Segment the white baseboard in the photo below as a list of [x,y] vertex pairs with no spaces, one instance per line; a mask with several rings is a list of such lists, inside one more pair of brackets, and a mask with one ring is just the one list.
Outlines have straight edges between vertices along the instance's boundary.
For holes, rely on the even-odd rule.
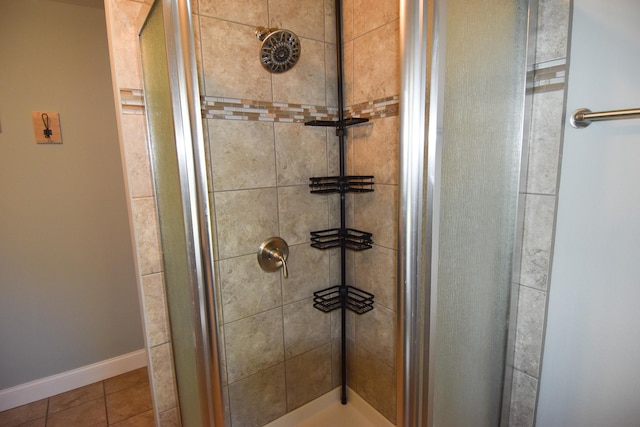
[[148,361],[146,351],[143,349],[69,371],[33,381],[0,391],[0,412],[46,398],[90,384],[146,366]]

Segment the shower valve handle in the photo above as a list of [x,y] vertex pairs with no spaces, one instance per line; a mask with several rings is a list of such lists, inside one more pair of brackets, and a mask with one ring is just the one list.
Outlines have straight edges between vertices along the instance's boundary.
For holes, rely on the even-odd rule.
[[288,269],[285,258],[279,251],[275,250],[276,251],[272,251],[272,256],[278,260],[279,260],[282,266],[282,270],[283,276],[284,278],[288,278]]
[[282,267],[283,278],[288,278],[289,273],[286,261],[287,256],[288,258],[289,251],[287,243],[279,237],[271,237],[263,242],[260,246],[257,256],[259,265],[264,271],[271,272],[277,271],[277,270]]

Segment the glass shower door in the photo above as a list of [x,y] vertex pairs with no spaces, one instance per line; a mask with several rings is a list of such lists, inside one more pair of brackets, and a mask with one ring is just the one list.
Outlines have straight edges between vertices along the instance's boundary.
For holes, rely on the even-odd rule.
[[526,60],[527,1],[471,3],[457,0],[448,0],[443,119],[440,174],[440,199],[438,217],[437,274],[432,292],[437,308],[431,330],[433,337],[433,395],[431,414],[434,426],[497,426],[500,422],[512,268],[520,171]]
[[[401,426],[495,426],[500,425],[518,201],[523,134],[529,1],[501,2],[470,2],[459,0],[437,0],[423,3],[423,8],[414,10],[405,5],[405,64],[403,88],[406,96],[401,140],[402,176],[406,183],[401,207],[407,206],[401,236],[408,249],[401,255],[404,283],[400,323],[405,330],[400,362],[405,382],[401,397]],[[416,56],[412,44],[422,42],[432,58]],[[413,381],[410,373],[424,371],[424,383]],[[419,25],[414,15],[424,12],[424,25]],[[424,187],[414,185],[417,175],[426,182]],[[417,212],[415,199],[427,201]],[[411,85],[424,84],[424,93]],[[419,111],[420,105],[426,105],[426,113]],[[420,71],[426,61],[430,66]]]

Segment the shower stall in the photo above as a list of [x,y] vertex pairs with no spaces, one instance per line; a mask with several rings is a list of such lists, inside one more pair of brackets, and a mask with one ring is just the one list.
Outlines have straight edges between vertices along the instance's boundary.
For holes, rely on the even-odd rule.
[[[183,426],[263,426],[341,388],[341,402],[347,404],[357,394],[391,423],[404,426],[433,425],[498,425],[508,402],[510,380],[512,276],[517,267],[519,188],[526,118],[526,72],[529,37],[529,1],[477,5],[458,0],[417,1],[304,0],[184,1],[156,0],[140,33],[146,111],[164,266],[164,276],[181,421]],[[288,244],[288,256],[278,248],[275,271],[263,271],[256,256],[262,242],[277,236]]]

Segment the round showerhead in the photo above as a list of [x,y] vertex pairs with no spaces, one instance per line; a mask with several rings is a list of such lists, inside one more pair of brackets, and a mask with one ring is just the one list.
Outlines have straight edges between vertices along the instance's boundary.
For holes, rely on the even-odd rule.
[[297,36],[292,32],[287,30],[259,28],[256,32],[257,38],[263,42],[260,51],[260,59],[263,66],[269,71],[273,73],[282,73],[292,68],[297,62],[299,58],[301,50],[300,43]]

